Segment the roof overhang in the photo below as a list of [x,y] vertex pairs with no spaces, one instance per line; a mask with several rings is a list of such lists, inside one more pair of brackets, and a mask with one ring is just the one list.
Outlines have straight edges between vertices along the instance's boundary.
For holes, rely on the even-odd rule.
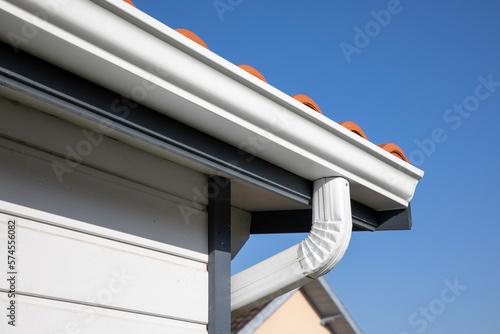
[[[0,38],[6,42],[17,41],[16,47],[120,94],[128,96],[142,104],[233,146],[238,147],[290,172],[311,181],[326,176],[341,176],[350,181],[352,199],[377,211],[407,208],[418,181],[423,175],[422,171],[347,130],[333,121],[313,111],[282,92],[256,78],[140,11],[120,0],[62,1],[47,2],[48,8],[38,1],[27,0],[22,2],[4,1],[0,3]],[[27,25],[33,33],[26,39]],[[22,37],[16,40],[13,36]]]
[[[342,176],[350,181],[354,227],[361,230],[409,229],[411,225],[410,201],[423,172],[312,110],[146,15],[119,0],[73,1],[68,3],[58,0],[56,7],[45,8],[34,1],[0,3],[0,39],[18,47],[2,53],[2,94],[83,126],[91,126],[105,122],[116,129],[110,136],[208,174],[219,174],[233,179],[233,205],[253,212],[251,233],[306,232],[310,227],[310,206],[312,181],[323,176]],[[112,104],[116,99],[131,106],[126,97],[139,102],[125,114]],[[85,19],[91,15],[108,24],[97,28]],[[275,226],[276,215],[287,217],[288,226]],[[16,48],[32,53],[37,58],[33,58]],[[28,28],[32,33],[27,40],[24,36]],[[35,18],[45,16],[48,22]],[[40,58],[57,66],[49,65]]]
[[357,324],[333,289],[324,277],[320,277],[319,279],[302,287],[301,290],[307,299],[315,309],[322,320],[322,325],[329,329],[333,333],[341,334],[354,333],[362,333],[362,331]]

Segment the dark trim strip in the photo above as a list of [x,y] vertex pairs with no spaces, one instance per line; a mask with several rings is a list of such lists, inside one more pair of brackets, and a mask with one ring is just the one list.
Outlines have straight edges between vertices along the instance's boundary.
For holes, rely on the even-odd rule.
[[410,203],[406,209],[383,211],[377,212],[378,222],[379,220],[379,225],[376,229],[377,231],[390,230],[411,230],[412,225],[411,206]]
[[209,201],[207,209],[208,211],[208,233],[209,261],[208,265],[209,279],[209,311],[208,334],[229,334],[231,331],[231,292],[230,288],[231,282],[231,203],[230,182],[228,179],[216,176],[211,176],[208,181],[208,193]]
[[[251,227],[250,234],[256,234],[287,233],[306,233],[310,232],[312,223],[312,210],[308,209],[304,210],[273,211],[255,212],[252,215]],[[393,210],[377,212],[355,201],[351,201],[351,205],[353,225],[353,231],[397,230],[411,230],[411,212],[410,208],[399,210]]]

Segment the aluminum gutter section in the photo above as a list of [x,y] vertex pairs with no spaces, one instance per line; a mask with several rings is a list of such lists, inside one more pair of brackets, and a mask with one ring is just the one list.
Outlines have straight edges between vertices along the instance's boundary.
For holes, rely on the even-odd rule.
[[321,178],[314,182],[313,197],[313,222],[311,232],[304,241],[245,270],[231,277],[231,311],[233,315],[238,315],[303,285],[329,272],[342,258],[349,244],[352,228],[349,182],[341,177]]
[[48,1],[24,0],[20,1],[0,1],[0,39],[16,47],[151,108],[223,141],[248,152],[311,181],[326,176],[341,176],[349,181],[352,199],[376,210],[402,209],[408,206],[418,181],[424,175],[421,170],[397,158],[366,140],[352,133],[333,121],[317,113],[290,97],[120,0],[56,0]]

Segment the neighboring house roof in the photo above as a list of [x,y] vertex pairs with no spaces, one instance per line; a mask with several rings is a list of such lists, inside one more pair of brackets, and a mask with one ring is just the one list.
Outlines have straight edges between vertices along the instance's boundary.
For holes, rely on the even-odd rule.
[[[250,322],[259,315],[259,319],[263,318],[261,317],[267,318],[270,314],[263,316],[263,314],[267,314],[269,312],[261,313],[264,309],[269,310],[274,310],[279,303],[275,301],[271,301],[254,308],[246,313],[242,314],[233,318],[231,322],[231,333],[238,333]],[[295,292],[296,290],[284,295],[289,297],[290,294]],[[268,308],[268,304],[272,304],[273,306]],[[280,300],[278,297],[277,300]],[[285,300],[281,300],[283,302]]]
[[[248,312],[232,319],[231,333],[236,334],[246,334],[257,333],[261,334],[270,333],[271,327],[275,330],[277,326],[282,329],[286,327],[290,327],[299,329],[299,325],[293,322],[300,321],[303,326],[305,322],[302,317],[307,317],[307,313],[302,308],[299,315],[289,314],[295,310],[290,308],[280,317],[275,315],[288,306],[286,302],[290,303],[292,296],[298,300],[294,303],[300,303],[302,299],[307,301],[310,307],[315,313],[316,317],[308,319],[309,323],[313,324],[314,328],[309,328],[308,333],[358,334],[363,332],[361,330],[324,277],[322,277],[314,281],[305,285],[298,290],[294,290],[262,306],[255,308]],[[292,333],[287,328],[287,333]]]

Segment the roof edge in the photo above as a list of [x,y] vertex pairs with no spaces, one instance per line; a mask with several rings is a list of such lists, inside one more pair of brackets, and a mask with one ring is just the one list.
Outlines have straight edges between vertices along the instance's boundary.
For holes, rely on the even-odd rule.
[[[377,210],[386,210],[406,207],[413,196],[418,180],[424,175],[421,170],[399,159],[290,97],[122,1],[113,0],[74,1],[60,6],[48,22],[35,19],[37,11],[49,11],[37,1],[29,0],[22,3],[2,1],[0,8],[2,19],[0,26],[0,39],[10,43],[8,32],[21,34],[22,26],[27,22],[36,26],[38,33],[28,42],[15,46],[118,93],[131,98],[180,121],[310,180],[328,176],[343,176],[353,185],[352,198]],[[105,32],[84,17],[104,18],[107,24]],[[250,144],[251,140],[258,140],[258,145]]]

